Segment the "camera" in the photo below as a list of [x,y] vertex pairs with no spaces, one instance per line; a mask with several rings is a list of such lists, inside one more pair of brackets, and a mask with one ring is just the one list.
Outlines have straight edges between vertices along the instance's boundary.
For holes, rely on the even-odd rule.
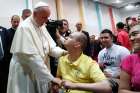
[[55,42],[56,42],[56,32],[58,28],[63,28],[63,21],[61,20],[47,20],[49,21],[45,24],[47,24],[46,27],[49,33]]
[[46,24],[48,25],[46,26],[48,30],[60,28],[63,28],[63,21],[59,20],[49,20]]

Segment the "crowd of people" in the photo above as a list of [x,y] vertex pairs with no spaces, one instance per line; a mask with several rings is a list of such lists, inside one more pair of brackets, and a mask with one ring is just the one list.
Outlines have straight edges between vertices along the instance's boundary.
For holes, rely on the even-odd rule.
[[132,18],[130,17],[126,18],[126,23],[120,22],[117,23],[116,26],[117,33],[113,33],[110,29],[103,29],[100,33],[98,40],[95,35],[89,35],[88,31],[83,30],[83,26],[81,22],[77,22],[75,26],[77,31],[71,31],[69,28],[69,22],[65,19],[60,20],[62,24],[56,24],[59,25],[52,30],[56,30],[52,33],[48,27],[48,23],[51,12],[49,5],[43,2],[38,2],[35,6],[32,12],[28,9],[24,9],[22,13],[22,21],[18,15],[13,15],[11,18],[11,28],[7,29],[0,26],[0,92],[3,93],[94,93],[140,93],[140,69],[139,71],[140,63],[140,17],[136,18]]

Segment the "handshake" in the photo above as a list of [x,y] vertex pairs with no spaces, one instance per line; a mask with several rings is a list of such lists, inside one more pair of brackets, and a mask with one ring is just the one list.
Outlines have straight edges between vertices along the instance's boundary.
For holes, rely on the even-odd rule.
[[[54,78],[53,82],[52,80],[51,91],[56,91],[54,92],[56,93],[59,91],[59,88],[65,91],[68,91],[70,89],[75,89],[76,88],[75,84],[69,81],[58,79],[60,78]],[[53,93],[53,92],[52,92],[52,93]]]

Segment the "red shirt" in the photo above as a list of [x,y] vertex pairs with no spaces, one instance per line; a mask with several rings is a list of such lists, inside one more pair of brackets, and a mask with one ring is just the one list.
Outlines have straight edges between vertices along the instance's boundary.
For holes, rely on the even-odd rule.
[[117,38],[117,42],[121,44],[119,45],[121,45],[125,47],[130,50],[131,50],[131,45],[130,44],[129,37],[128,33],[124,30],[120,30],[122,31],[118,32]]

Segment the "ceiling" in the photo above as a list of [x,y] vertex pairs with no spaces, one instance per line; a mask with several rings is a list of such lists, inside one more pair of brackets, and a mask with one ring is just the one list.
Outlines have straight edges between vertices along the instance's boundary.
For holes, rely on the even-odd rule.
[[[116,7],[116,8],[122,8],[128,5],[128,4],[135,4],[136,5],[138,3],[140,5],[140,0],[92,0],[106,5],[110,5]],[[116,3],[118,1],[118,3]],[[120,2],[119,1],[120,1]]]

